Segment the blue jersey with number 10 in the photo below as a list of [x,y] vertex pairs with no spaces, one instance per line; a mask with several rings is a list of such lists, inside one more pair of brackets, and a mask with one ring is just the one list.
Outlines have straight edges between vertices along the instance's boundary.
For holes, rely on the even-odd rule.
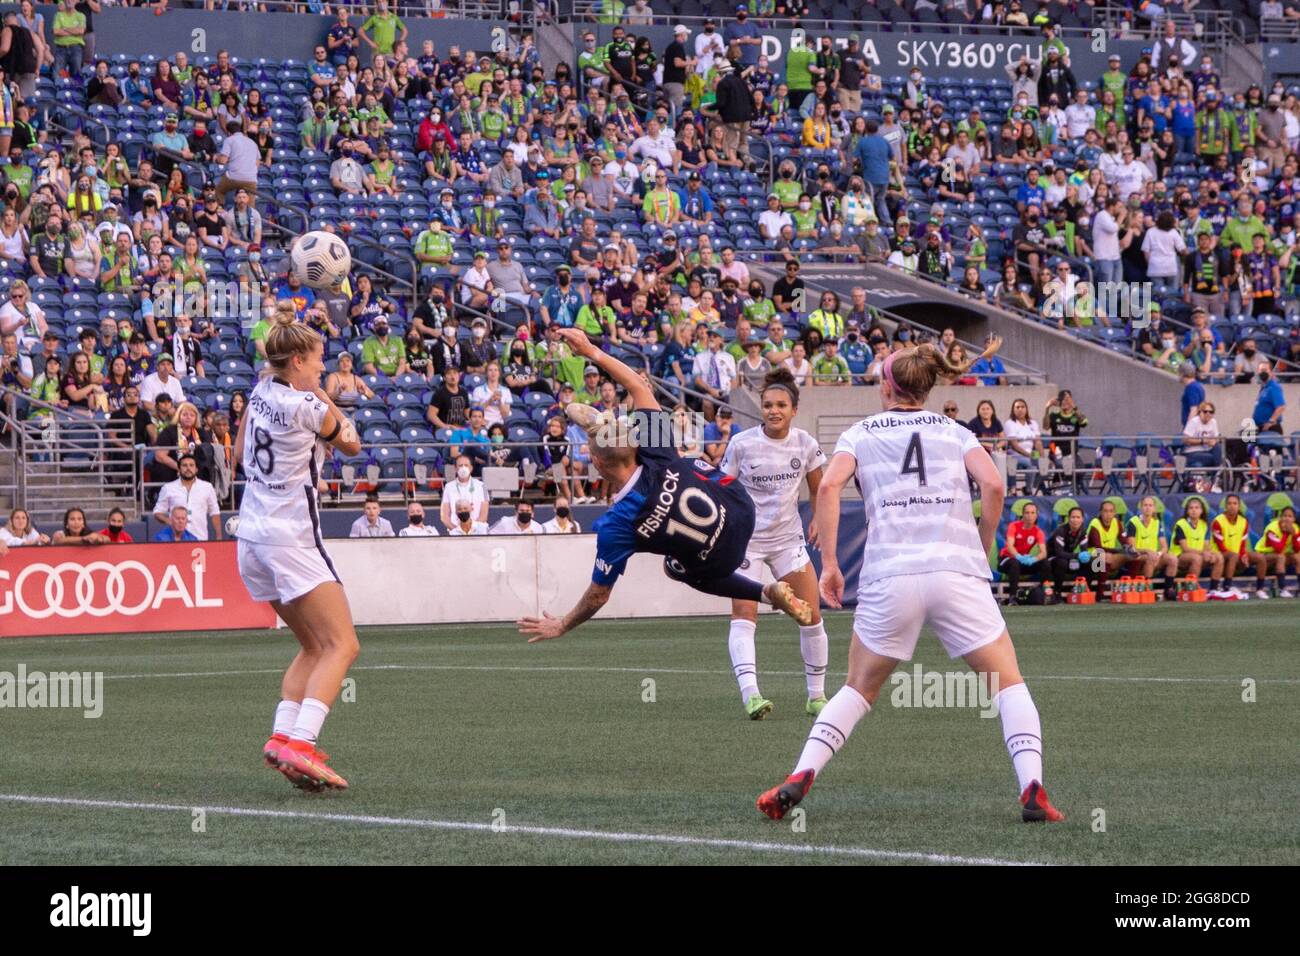
[[612,585],[624,571],[628,560],[634,553],[654,553],[677,559],[688,576],[725,577],[741,566],[754,525],[754,505],[743,486],[702,459],[688,459],[677,454],[669,437],[672,433],[670,414],[658,411],[633,413],[633,435],[637,438],[637,470],[616,497],[611,508],[592,525],[597,537],[597,555],[592,577],[593,584]]

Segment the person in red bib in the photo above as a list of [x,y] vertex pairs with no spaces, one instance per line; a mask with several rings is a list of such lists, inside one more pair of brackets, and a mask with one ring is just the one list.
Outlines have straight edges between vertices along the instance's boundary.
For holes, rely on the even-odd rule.
[[1049,571],[1046,536],[1038,524],[1038,509],[1034,503],[1026,503],[1023,507],[1020,518],[1010,523],[1007,529],[1005,543],[1000,553],[999,569],[1008,579],[1008,590],[1007,605],[1018,605],[1019,584],[1022,574],[1036,576],[1040,583],[1046,582]]

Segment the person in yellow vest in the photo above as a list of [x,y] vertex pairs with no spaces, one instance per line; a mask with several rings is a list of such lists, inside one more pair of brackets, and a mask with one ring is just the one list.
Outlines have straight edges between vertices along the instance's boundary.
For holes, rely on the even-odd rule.
[[[1300,574],[1300,531],[1296,526],[1296,514],[1294,508],[1286,507],[1266,527],[1264,533],[1256,544],[1255,550],[1263,559],[1264,567],[1271,568],[1276,578],[1278,597],[1293,598],[1296,593],[1286,587],[1286,570],[1288,565],[1294,566]],[[1265,600],[1269,595],[1263,585],[1265,572],[1257,565],[1257,578],[1259,586],[1257,597]]]
[[[1093,567],[1096,574],[1096,587],[1099,596],[1104,583],[1109,577],[1137,556],[1119,520],[1114,502],[1104,500],[1099,509],[1099,515],[1088,523],[1087,549],[1094,554]],[[1104,564],[1098,559],[1099,555],[1104,557]]]
[[1265,580],[1268,564],[1267,558],[1251,549],[1248,520],[1241,511],[1241,500],[1237,494],[1229,494],[1223,500],[1223,512],[1211,522],[1211,538],[1217,551],[1223,555],[1224,567],[1223,576],[1215,593],[1222,595],[1224,599],[1245,600],[1248,594],[1232,585],[1239,568],[1243,571],[1256,569],[1257,591],[1264,591],[1266,597]]
[[1139,503],[1139,514],[1129,518],[1129,529],[1132,547],[1136,550],[1137,557],[1128,564],[1126,572],[1131,575],[1141,575],[1149,580],[1153,579],[1157,569],[1165,569],[1168,562],[1168,546],[1161,520],[1157,513],[1157,502],[1154,496],[1145,496]]
[[[1191,497],[1185,502],[1183,516],[1174,525],[1170,554],[1176,561],[1171,562],[1173,572],[1178,576],[1188,576],[1199,579],[1202,572],[1207,566],[1212,582],[1221,579],[1223,566],[1223,555],[1214,548],[1209,531],[1209,525],[1205,518],[1205,504],[1200,498]],[[1172,587],[1166,586],[1166,599],[1170,599],[1174,592]]]
[[818,309],[814,310],[808,317],[808,325],[818,330],[824,339],[841,339],[844,334],[844,316],[839,312],[840,304],[837,294],[829,289],[822,293]]

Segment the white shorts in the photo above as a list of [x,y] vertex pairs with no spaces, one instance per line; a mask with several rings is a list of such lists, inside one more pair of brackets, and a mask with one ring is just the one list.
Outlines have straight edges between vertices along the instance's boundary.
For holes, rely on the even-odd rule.
[[276,601],[288,603],[308,593],[323,583],[339,583],[338,577],[324,548],[307,548],[251,542],[240,539],[237,550],[239,573],[253,601]]
[[859,590],[854,622],[855,635],[870,650],[879,655],[904,661],[911,660],[923,625],[929,624],[951,657],[958,658],[998,639],[1007,628],[986,578],[950,571],[934,571],[919,574],[899,575],[877,579]]
[[797,540],[775,545],[752,546],[746,551],[744,568],[757,572],[761,565],[766,564],[775,579],[779,580],[809,565],[810,559],[803,540]]

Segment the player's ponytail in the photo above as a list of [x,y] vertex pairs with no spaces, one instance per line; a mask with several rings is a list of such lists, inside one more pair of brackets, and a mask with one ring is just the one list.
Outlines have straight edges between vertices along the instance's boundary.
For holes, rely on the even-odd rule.
[[890,354],[882,365],[882,376],[899,400],[922,404],[941,377],[956,378],[968,371],[978,360],[992,356],[1000,348],[1001,338],[995,336],[980,355],[958,363],[951,362],[940,348],[931,343],[927,343]]
[[316,331],[296,321],[292,306],[286,308],[277,308],[266,341],[266,349],[269,367],[272,371],[277,373],[286,371],[294,355],[310,355],[321,343],[321,337]]
[[792,407],[797,408],[799,403],[799,388],[793,375],[788,368],[777,366],[765,375],[760,395],[772,389],[779,389],[784,391],[789,395]]

